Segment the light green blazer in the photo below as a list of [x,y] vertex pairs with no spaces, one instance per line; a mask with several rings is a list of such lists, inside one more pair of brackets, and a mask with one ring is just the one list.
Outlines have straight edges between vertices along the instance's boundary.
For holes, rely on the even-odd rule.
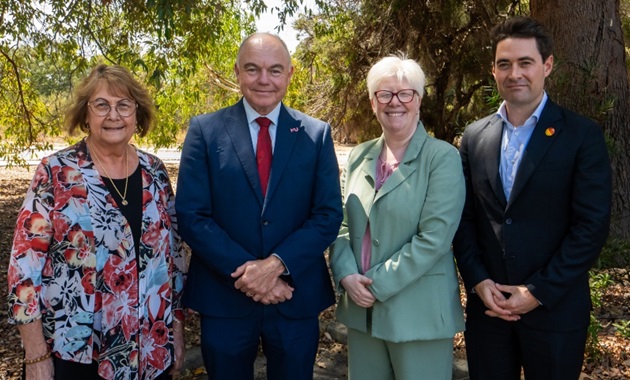
[[403,160],[377,193],[375,193],[376,164],[384,143],[383,137],[359,145],[352,150],[343,173],[341,182],[344,204],[344,218],[339,235],[331,249],[331,268],[341,298],[337,307],[337,319],[351,329],[367,332],[366,309],[355,304],[339,283],[346,276],[360,272],[362,239],[369,219],[372,242],[371,265],[365,275],[374,280],[370,288],[377,300],[373,306],[371,333],[373,337],[395,342],[452,338],[455,333],[465,328],[451,243],[459,223],[464,203],[465,189],[460,157],[456,149],[448,143],[428,136],[421,122],[411,140]]

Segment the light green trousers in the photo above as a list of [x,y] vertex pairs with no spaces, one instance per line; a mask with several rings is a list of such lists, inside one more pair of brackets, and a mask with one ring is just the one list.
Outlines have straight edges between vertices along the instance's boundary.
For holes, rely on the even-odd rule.
[[374,338],[369,334],[352,329],[348,329],[348,354],[349,380],[452,380],[453,348],[453,339],[447,339],[424,341],[415,341],[396,343]]

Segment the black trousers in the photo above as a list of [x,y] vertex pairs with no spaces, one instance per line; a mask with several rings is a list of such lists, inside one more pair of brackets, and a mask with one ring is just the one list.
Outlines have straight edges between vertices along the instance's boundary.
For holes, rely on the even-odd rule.
[[[70,380],[74,379],[89,380],[103,380],[98,374],[98,364],[95,362],[88,364],[79,363],[62,360],[53,355],[53,360],[55,375],[55,380]],[[171,380],[172,376],[168,374],[170,367],[159,376],[154,380]],[[25,365],[23,365],[22,372],[22,380],[25,380],[26,373],[25,369]]]
[[544,325],[540,329],[529,327],[520,322],[510,322],[482,315],[468,315],[466,326],[465,338],[470,380],[521,380],[521,367],[527,380],[575,380],[579,378],[582,367],[587,332],[586,328],[577,330],[560,332],[544,330]]

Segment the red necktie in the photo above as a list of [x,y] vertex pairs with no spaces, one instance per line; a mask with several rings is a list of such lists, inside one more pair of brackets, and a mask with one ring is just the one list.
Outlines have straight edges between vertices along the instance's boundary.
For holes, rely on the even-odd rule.
[[271,123],[271,120],[265,117],[258,117],[256,120],[260,127],[257,140],[256,157],[263,196],[263,198],[266,194],[267,187],[270,174],[272,158],[272,146],[269,131],[269,127]]

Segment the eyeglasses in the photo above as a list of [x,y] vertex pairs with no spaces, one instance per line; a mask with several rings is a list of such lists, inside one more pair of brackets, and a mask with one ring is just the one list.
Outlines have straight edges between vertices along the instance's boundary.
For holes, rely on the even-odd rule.
[[[111,111],[112,107],[108,102],[103,99],[97,99],[87,103],[90,108],[96,116],[103,117],[108,116]],[[132,116],[136,111],[138,104],[130,100],[123,100],[115,104],[115,108],[117,113],[123,118]]]
[[395,95],[401,103],[408,103],[412,101],[417,93],[417,91],[412,89],[405,89],[395,93],[387,90],[380,90],[375,92],[374,94],[378,103],[383,104],[389,104]]

